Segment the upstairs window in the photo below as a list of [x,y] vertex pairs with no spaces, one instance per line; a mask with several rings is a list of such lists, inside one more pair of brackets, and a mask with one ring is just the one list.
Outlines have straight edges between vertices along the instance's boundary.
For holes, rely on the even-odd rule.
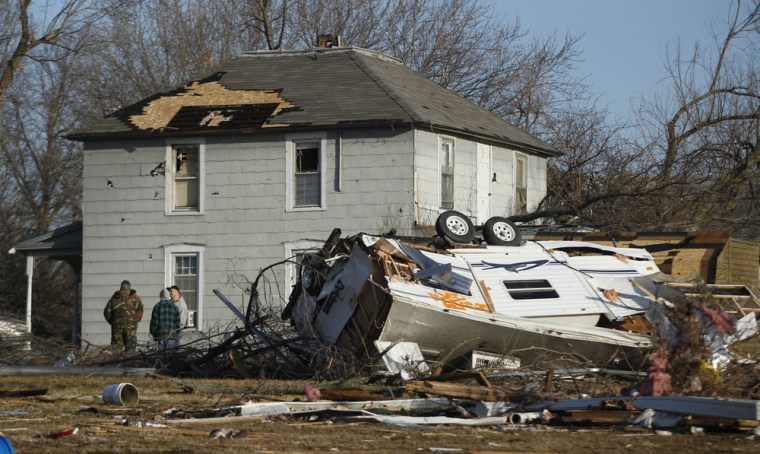
[[528,193],[527,188],[527,182],[528,178],[527,171],[527,156],[519,154],[515,156],[515,214],[526,214],[528,205],[527,197]]
[[167,214],[198,214],[203,212],[203,143],[173,143],[167,147],[167,161],[168,165],[166,171]]
[[440,170],[441,190],[440,194],[441,198],[440,208],[449,210],[454,208],[454,141],[451,139],[441,139],[441,143],[439,156]]
[[296,134],[288,136],[286,142],[287,146],[286,163],[287,172],[286,187],[287,211],[296,210],[322,210],[326,208],[325,180],[325,135],[317,136],[310,134]]
[[295,144],[294,199],[294,207],[320,207],[321,195],[320,168],[320,151],[319,142],[302,142]]
[[559,298],[558,294],[547,280],[541,279],[534,280],[525,280],[503,281],[504,284],[511,298],[515,300],[542,299],[553,298]]

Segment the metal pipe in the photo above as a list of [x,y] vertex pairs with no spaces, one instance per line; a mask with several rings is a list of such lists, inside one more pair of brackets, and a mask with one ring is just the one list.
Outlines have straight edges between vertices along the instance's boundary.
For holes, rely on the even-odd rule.
[[510,414],[508,419],[511,424],[517,424],[524,423],[543,418],[543,413],[537,412],[528,412],[526,413],[514,413]]

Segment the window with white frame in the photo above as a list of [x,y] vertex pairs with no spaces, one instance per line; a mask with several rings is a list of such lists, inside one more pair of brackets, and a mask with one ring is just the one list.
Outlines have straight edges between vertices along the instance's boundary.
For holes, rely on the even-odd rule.
[[528,203],[527,198],[528,193],[527,188],[528,175],[527,173],[528,163],[527,156],[519,154],[515,154],[515,214],[527,214],[527,207]]
[[203,171],[204,149],[202,141],[195,141],[186,143],[169,143],[167,147],[166,186],[167,199],[166,210],[167,214],[198,214],[203,212]]
[[294,192],[294,207],[315,207],[320,205],[321,198],[320,165],[320,151],[319,142],[297,142],[295,146]]
[[308,240],[302,240],[298,241],[285,243],[285,257],[290,260],[286,265],[286,288],[289,289],[297,282],[299,266],[305,254],[318,252],[324,244],[324,241]]
[[286,183],[287,210],[320,210],[326,208],[325,197],[325,136],[318,137],[301,135],[288,136],[287,142],[288,146],[286,161],[288,172]]
[[440,145],[439,159],[441,188],[440,196],[441,196],[440,208],[449,210],[454,208],[454,141],[451,139],[441,138]]
[[200,329],[202,325],[203,289],[203,256],[204,250],[203,246],[181,245],[166,246],[166,287],[175,285],[179,288],[188,308],[188,319],[187,326]]

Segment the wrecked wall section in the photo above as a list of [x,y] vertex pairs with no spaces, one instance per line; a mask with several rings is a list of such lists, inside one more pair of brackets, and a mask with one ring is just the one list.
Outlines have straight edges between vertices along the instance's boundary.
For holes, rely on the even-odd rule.
[[[743,285],[750,289],[756,296],[760,293],[760,244],[754,242],[732,238],[728,231],[703,231],[701,232],[618,232],[615,239],[620,247],[633,247],[646,248],[653,256],[658,267],[665,273],[680,277],[688,277],[696,272],[710,284]],[[613,245],[612,238],[605,232],[576,233],[566,232],[559,233],[541,232],[536,235],[536,240],[560,240],[570,236],[573,240],[586,241],[609,246]]]
[[740,283],[747,286],[756,296],[760,296],[760,244],[731,238],[727,243],[717,260],[715,274],[715,284],[735,284]]

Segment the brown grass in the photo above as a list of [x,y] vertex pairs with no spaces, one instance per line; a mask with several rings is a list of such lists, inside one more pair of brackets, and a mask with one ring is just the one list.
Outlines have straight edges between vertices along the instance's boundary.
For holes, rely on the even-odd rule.
[[[209,410],[239,403],[248,399],[262,400],[262,393],[277,389],[290,392],[300,389],[306,382],[257,380],[165,380],[152,378],[120,377],[47,376],[43,377],[0,377],[0,390],[16,390],[48,387],[48,393],[41,397],[7,398],[2,400],[2,409],[30,412],[24,416],[0,415],[0,429],[12,442],[18,452],[151,452],[166,453],[189,452],[341,452],[428,452],[433,448],[458,448],[466,452],[605,452],[632,449],[642,452],[657,450],[668,452],[684,449],[697,452],[756,452],[757,442],[749,439],[747,432],[714,434],[699,437],[678,433],[671,437],[652,436],[652,432],[632,434],[617,428],[602,427],[580,430],[542,426],[444,427],[399,427],[377,424],[311,422],[297,418],[206,424],[201,423],[165,428],[124,427],[120,425],[126,418],[163,422],[163,412],[172,408],[184,410]],[[140,390],[140,402],[134,407],[105,406],[99,397],[104,386],[123,381],[131,382]],[[210,440],[207,435],[216,428],[246,430],[241,438]],[[276,393],[266,397],[271,400],[289,400],[302,399],[300,394]],[[60,438],[47,438],[52,434],[79,426],[79,434]]]

